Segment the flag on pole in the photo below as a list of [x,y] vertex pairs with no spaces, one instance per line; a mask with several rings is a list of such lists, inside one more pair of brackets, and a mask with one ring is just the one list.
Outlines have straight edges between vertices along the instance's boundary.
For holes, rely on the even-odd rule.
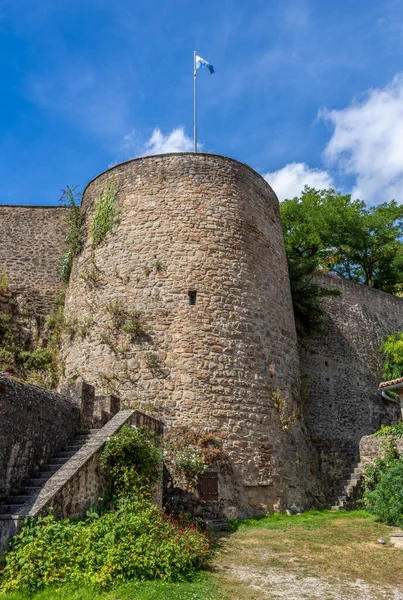
[[211,75],[212,74],[214,73],[214,69],[212,65],[210,64],[204,59],[196,55],[196,69],[206,67],[209,69]]

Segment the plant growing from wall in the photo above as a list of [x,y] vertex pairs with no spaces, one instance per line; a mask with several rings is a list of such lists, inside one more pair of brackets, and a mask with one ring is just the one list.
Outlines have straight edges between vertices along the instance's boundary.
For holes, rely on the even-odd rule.
[[128,310],[120,300],[114,300],[107,303],[105,307],[106,312],[110,315],[111,321],[109,326],[109,330],[115,333],[122,332],[130,337],[131,341],[135,341],[144,336],[145,332],[141,322],[141,313],[134,309]]
[[301,417],[300,413],[294,409],[289,408],[290,403],[287,395],[283,394],[279,388],[273,389],[269,383],[268,387],[274,407],[278,412],[281,426],[282,430],[287,432],[291,432],[297,420],[299,420]]
[[149,352],[144,355],[144,359],[146,363],[147,367],[155,377],[159,377],[161,378],[166,377],[160,357],[154,352]]
[[190,492],[194,492],[197,486],[200,477],[203,475],[207,468],[218,468],[222,471],[228,469],[230,464],[227,456],[223,449],[222,440],[212,432],[204,433],[191,429],[185,426],[171,428],[166,437],[164,457],[164,462],[177,485]]
[[95,204],[94,213],[91,229],[92,246],[95,248],[99,246],[105,238],[108,233],[113,231],[118,219],[118,211],[117,207],[118,203],[118,197],[119,187],[113,176],[102,190],[98,199]]
[[158,258],[154,261],[153,265],[154,269],[155,269],[156,273],[160,273],[164,270],[161,262]]
[[403,331],[396,331],[385,338],[380,348],[384,355],[383,373],[382,375],[384,380],[387,381],[397,379],[403,376]]
[[86,232],[83,215],[81,211],[81,195],[77,190],[77,186],[72,187],[68,186],[62,191],[62,195],[59,201],[60,205],[68,209],[66,212],[65,219],[67,232],[64,242],[65,248],[62,257],[60,269],[61,278],[66,284],[69,280],[74,258],[79,255],[83,248]]
[[124,426],[118,433],[113,435],[107,443],[100,459],[101,466],[108,476],[111,482],[113,496],[129,496],[141,494],[150,495],[161,474],[163,452],[160,438],[145,427],[135,428]]
[[103,276],[102,272],[96,264],[94,259],[92,259],[87,267],[86,272],[80,275],[80,278],[85,281],[89,288],[91,290],[100,286],[101,282],[102,282]]
[[140,320],[140,314],[138,310],[132,310],[127,313],[124,324],[123,322],[122,331],[130,336],[131,340],[135,340],[139,338],[144,334],[144,330]]
[[9,283],[8,279],[7,270],[5,266],[4,265],[0,275],[0,295],[4,295],[8,293]]

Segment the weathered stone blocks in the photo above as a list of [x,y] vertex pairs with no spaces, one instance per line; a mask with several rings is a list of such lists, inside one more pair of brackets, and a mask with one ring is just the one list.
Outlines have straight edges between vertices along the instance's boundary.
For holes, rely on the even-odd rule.
[[[296,336],[277,198],[267,183],[247,166],[221,156],[197,154],[176,154],[138,159],[116,166],[93,180],[85,190],[83,204],[87,227],[90,232],[95,205],[107,182],[113,177],[119,188],[118,220],[102,244],[94,249],[89,235],[82,254],[75,263],[66,297],[65,318],[91,317],[94,323],[85,339],[66,339],[63,348],[66,377],[82,377],[96,386],[98,392],[117,393],[125,405],[144,407],[161,415],[169,426],[180,424],[205,431],[219,432],[232,465],[231,484],[222,488],[227,514],[258,514],[294,503],[308,505],[315,486],[309,470],[315,460],[305,433],[299,400],[299,371]],[[129,334],[130,317],[136,313],[141,331]],[[287,430],[283,420],[294,416],[293,425]],[[113,311],[118,305],[122,310],[121,324]],[[271,447],[261,447],[259,437],[270,440]],[[274,399],[278,396],[283,401],[281,412]],[[274,374],[269,373],[270,365],[275,365]],[[97,270],[96,284],[92,275]]]

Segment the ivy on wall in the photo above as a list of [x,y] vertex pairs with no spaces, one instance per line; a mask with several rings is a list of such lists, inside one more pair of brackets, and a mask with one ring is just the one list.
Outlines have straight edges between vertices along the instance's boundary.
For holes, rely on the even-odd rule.
[[83,215],[81,211],[81,194],[76,191],[77,186],[72,187],[68,186],[62,192],[62,196],[59,201],[60,205],[69,209],[66,213],[65,219],[67,227],[67,233],[64,242],[65,248],[62,257],[60,268],[60,274],[62,279],[66,284],[69,280],[74,258],[82,251],[84,244],[86,230],[85,228]]
[[119,186],[113,178],[111,178],[102,190],[98,199],[95,205],[93,221],[92,220],[91,231],[92,245],[94,249],[99,246],[105,238],[107,234],[113,230],[118,218],[118,212],[117,207]]

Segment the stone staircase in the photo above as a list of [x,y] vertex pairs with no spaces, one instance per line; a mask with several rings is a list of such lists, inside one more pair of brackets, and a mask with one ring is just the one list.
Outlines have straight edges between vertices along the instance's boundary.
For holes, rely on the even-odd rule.
[[352,505],[358,498],[360,487],[361,476],[364,468],[361,463],[358,462],[354,464],[352,471],[345,471],[343,478],[340,482],[339,487],[331,502],[331,510],[336,511],[350,508]]
[[22,521],[30,514],[30,510],[41,490],[56,473],[80,450],[89,442],[94,439],[94,435],[98,433],[100,429],[90,429],[87,433],[75,435],[75,437],[63,451],[59,452],[57,456],[41,467],[41,469],[32,477],[23,482],[18,493],[8,497],[4,503],[0,505],[0,521],[9,521],[11,525],[11,530],[9,534],[18,530],[18,522]]

